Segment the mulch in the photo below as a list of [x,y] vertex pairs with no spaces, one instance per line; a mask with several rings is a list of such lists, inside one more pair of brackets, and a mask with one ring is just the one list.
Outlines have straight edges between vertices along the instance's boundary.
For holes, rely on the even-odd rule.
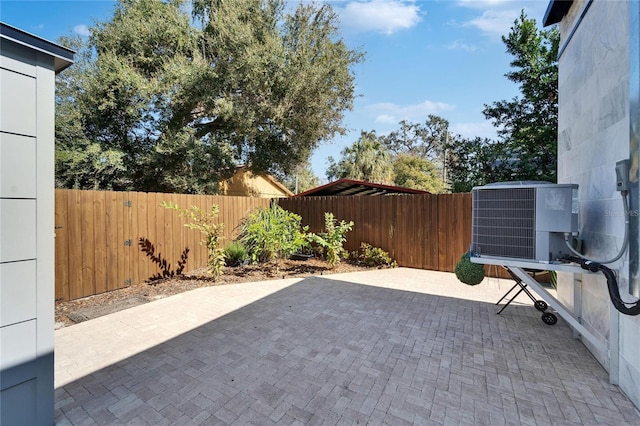
[[237,267],[226,267],[223,275],[213,279],[205,267],[176,277],[157,280],[74,300],[56,302],[55,309],[56,329],[72,325],[125,309],[187,291],[203,287],[278,279],[351,272],[374,269],[363,265],[345,262],[341,262],[334,268],[330,268],[324,260],[314,258],[306,260],[286,260],[277,265],[275,263],[248,265]]

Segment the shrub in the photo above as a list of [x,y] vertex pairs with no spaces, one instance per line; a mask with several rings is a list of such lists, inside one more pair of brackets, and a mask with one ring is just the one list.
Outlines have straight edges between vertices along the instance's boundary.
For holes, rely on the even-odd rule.
[[217,205],[213,205],[209,213],[195,206],[188,209],[184,209],[171,202],[167,203],[163,201],[160,206],[180,212],[179,213],[180,217],[188,217],[192,222],[184,224],[184,226],[201,232],[204,236],[201,243],[207,247],[208,253],[208,265],[211,275],[214,279],[223,273],[225,262],[223,250],[219,246],[220,240],[223,238],[221,234],[225,224],[218,223],[217,218],[219,213],[219,209]]
[[225,264],[232,267],[241,265],[248,259],[248,255],[246,249],[240,242],[234,241],[228,246],[224,250]]
[[257,209],[243,220],[240,226],[240,233],[238,240],[246,249],[252,262],[264,262],[288,258],[292,254],[298,252],[308,244],[306,237],[307,227],[301,228],[301,216],[292,213],[273,203],[270,207]]
[[362,263],[367,266],[375,266],[380,267],[384,266],[389,267],[397,267],[397,263],[387,254],[389,253],[378,247],[375,247],[367,243],[363,242],[361,244],[361,252],[357,259]]
[[325,232],[317,234],[312,233],[308,234],[308,240],[320,246],[321,250],[325,255],[328,263],[333,269],[340,261],[344,254],[348,254],[343,245],[346,240],[345,234],[353,229],[353,220],[347,223],[343,220],[338,223],[334,217],[333,213],[325,212]]
[[455,268],[455,273],[458,279],[462,282],[469,285],[476,285],[480,283],[484,279],[485,275],[484,269],[483,265],[470,262],[470,255],[468,252],[463,255],[458,263]]

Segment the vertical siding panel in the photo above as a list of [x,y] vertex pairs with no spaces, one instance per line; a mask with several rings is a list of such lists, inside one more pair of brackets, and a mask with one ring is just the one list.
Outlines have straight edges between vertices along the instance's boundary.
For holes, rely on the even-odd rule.
[[55,194],[55,296],[56,300],[70,300],[69,263],[69,227],[68,216],[69,212],[67,204],[69,190],[56,189]]

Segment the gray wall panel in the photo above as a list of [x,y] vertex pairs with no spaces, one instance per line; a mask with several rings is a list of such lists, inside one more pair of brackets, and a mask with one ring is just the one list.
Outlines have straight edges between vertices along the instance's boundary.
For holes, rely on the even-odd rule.
[[2,327],[36,318],[36,260],[29,261],[0,263],[0,326]]
[[[0,170],[2,171],[0,175],[0,197],[13,198],[35,198],[36,194],[36,139],[32,137],[21,136],[12,134],[0,133]],[[20,158],[20,162],[15,160]]]
[[32,136],[36,136],[36,81],[34,78],[10,71],[4,69],[0,69],[0,91],[2,95],[0,98],[0,130],[11,133]]

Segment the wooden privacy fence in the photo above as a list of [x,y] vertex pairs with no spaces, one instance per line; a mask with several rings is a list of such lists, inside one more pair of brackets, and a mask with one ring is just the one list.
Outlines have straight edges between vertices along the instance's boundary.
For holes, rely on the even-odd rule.
[[310,197],[278,199],[278,203],[284,208],[302,216],[302,221],[313,232],[321,232],[324,227],[324,212],[332,212],[338,220],[354,221],[354,229],[347,234],[346,250],[358,250],[362,241],[383,249],[402,266],[440,271],[453,272],[462,254],[468,250],[471,237],[471,216],[472,202],[470,193],[456,194],[425,195],[359,196]]
[[172,202],[182,207],[197,206],[209,212],[214,203],[220,207],[219,219],[225,226],[223,244],[231,240],[234,230],[245,215],[255,207],[269,205],[270,199],[243,197],[151,193],[74,190],[57,189],[55,204],[55,300],[70,300],[121,288],[146,281],[161,270],[140,250],[139,238],[148,238],[155,248],[155,252],[171,263],[171,269],[175,269],[182,253],[187,246],[189,250],[186,272],[207,265],[207,248],[200,243],[202,236],[199,232],[183,226],[188,220],[179,217],[178,212],[160,207],[161,202]]

